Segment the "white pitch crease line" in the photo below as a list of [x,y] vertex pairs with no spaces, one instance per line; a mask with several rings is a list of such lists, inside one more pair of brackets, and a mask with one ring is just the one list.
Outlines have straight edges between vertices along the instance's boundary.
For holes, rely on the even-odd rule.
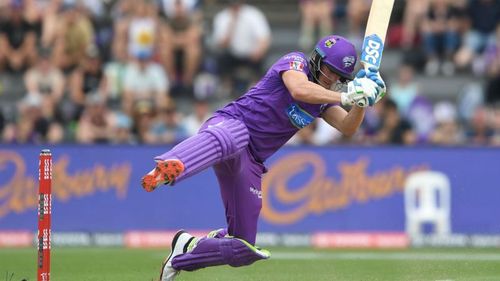
[[332,260],[336,259],[343,260],[435,260],[468,261],[474,260],[479,261],[500,261],[500,254],[492,253],[455,253],[457,254],[449,253],[326,253],[304,252],[281,252],[271,251],[271,259],[294,260],[312,260],[316,259],[325,260]]

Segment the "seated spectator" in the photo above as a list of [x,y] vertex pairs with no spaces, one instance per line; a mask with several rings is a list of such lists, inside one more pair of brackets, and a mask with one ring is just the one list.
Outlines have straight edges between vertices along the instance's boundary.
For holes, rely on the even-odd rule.
[[41,18],[42,22],[41,39],[40,45],[45,48],[49,48],[54,46],[59,28],[58,26],[61,14],[60,16],[59,11],[63,9],[61,9],[62,1],[58,0],[44,1],[33,1],[31,6],[33,11],[32,13],[38,14],[36,16]]
[[171,102],[164,107],[159,108],[157,119],[152,123],[146,138],[146,143],[151,144],[176,144],[188,137],[186,129],[182,124],[181,119],[181,115],[177,111],[174,103]]
[[64,94],[65,79],[62,73],[58,68],[54,66],[50,59],[50,50],[44,48],[40,50],[37,63],[25,73],[24,78],[25,87],[29,93],[36,93],[44,96],[42,100],[43,104],[43,115],[48,118],[52,118],[56,110],[58,105],[62,99]]
[[260,10],[253,6],[245,4],[243,0],[232,0],[229,6],[215,15],[213,31],[213,39],[216,51],[219,53],[218,68],[223,80],[229,80],[233,84],[233,88],[247,88],[249,84],[257,79],[261,72],[263,63],[271,42],[271,33],[269,24],[265,16]]
[[490,115],[489,109],[483,106],[481,106],[476,108],[472,117],[468,122],[467,127],[466,133],[467,143],[475,145],[487,145],[490,143],[494,133],[493,129],[491,128]]
[[146,143],[150,140],[150,136],[149,136],[152,125],[156,118],[157,114],[154,106],[152,102],[148,100],[140,100],[134,104],[133,113],[133,122],[134,126],[133,128],[133,132],[137,137],[138,141],[141,143]]
[[364,35],[366,21],[367,21],[371,5],[371,0],[349,0],[347,4],[347,16],[349,32],[347,37],[351,40],[355,46],[360,46],[357,48],[361,48],[362,43],[362,39]]
[[436,124],[434,129],[430,137],[430,143],[437,145],[458,145],[464,143],[464,135],[461,127],[458,121],[455,105],[449,102],[440,102],[435,105],[434,110],[434,117]]
[[202,39],[201,12],[198,8],[198,1],[194,0],[161,0],[163,11],[166,17],[165,31],[162,37],[161,50],[166,71],[173,80],[173,84],[182,87],[192,87],[194,77],[200,65],[201,53],[203,44]]
[[407,64],[402,64],[399,69],[398,74],[398,80],[391,84],[391,98],[396,104],[402,116],[407,118],[412,104],[417,97],[419,93],[419,84],[415,81],[414,74],[414,69],[411,65]]
[[332,14],[335,8],[335,0],[302,0],[299,2],[301,15],[301,28],[299,41],[299,45],[302,50],[309,52],[312,48],[319,38],[332,34],[333,26]]
[[[499,22],[500,16],[500,2],[496,0],[470,0],[467,6],[468,16],[470,28],[466,34],[462,45],[455,58],[456,64],[461,68],[468,66],[475,56],[482,53],[487,47],[495,43],[495,30]],[[474,61],[478,63],[479,59]]]
[[433,114],[433,105],[431,101],[426,97],[422,95],[418,95],[413,101],[406,117],[408,121],[412,124],[413,129],[416,135],[418,143],[427,143],[435,125],[435,122]]
[[390,144],[407,145],[411,145],[415,144],[417,140],[416,135],[412,127],[411,123],[406,120],[400,113],[395,102],[388,98],[383,99],[382,108],[383,106],[381,123],[379,128],[376,132],[374,136],[374,141],[379,144]]
[[406,2],[403,19],[402,37],[401,42],[402,47],[406,49],[410,49],[414,47],[415,43],[418,39],[418,35],[420,31],[420,24],[424,18],[427,10],[428,10],[429,0],[406,0]]
[[[159,9],[149,1],[141,0],[137,1],[127,2],[121,2],[130,4],[130,10],[125,10],[126,14],[122,15],[115,26],[113,44],[113,52],[116,52],[119,47],[126,46],[129,57],[134,58],[141,57],[156,58],[158,55],[157,51],[161,50],[162,46],[160,46],[159,36],[162,32],[162,28],[157,15]],[[123,4],[126,9],[127,5]]]
[[50,144],[57,144],[62,143],[65,141],[66,137],[66,133],[64,127],[61,123],[57,122],[53,122],[52,124],[51,122],[49,129],[47,133],[46,142]]
[[19,72],[23,71],[34,64],[37,56],[36,47],[36,36],[35,29],[25,18],[23,14],[23,2],[19,0],[10,0],[10,4],[7,9],[7,16],[0,24],[0,70],[6,70],[12,72]]
[[112,129],[113,127],[113,138],[110,140],[115,144],[135,144],[136,141],[132,133],[132,119],[124,113],[118,112],[115,115],[114,113]]
[[133,115],[133,104],[141,100],[145,100],[149,101],[158,109],[165,106],[169,99],[169,80],[163,68],[160,64],[156,63],[151,60],[151,54],[143,54],[140,56],[135,58],[135,60],[127,65],[124,75],[124,93],[122,103],[122,107],[125,112],[130,115]]
[[500,146],[500,104],[496,104],[498,105],[493,106],[492,113],[491,122],[491,126],[493,130],[493,135],[492,135],[490,144],[494,146]]
[[76,106],[77,111],[76,118],[78,118],[86,102],[86,96],[90,94],[96,94],[103,95],[103,87],[101,82],[103,75],[101,65],[101,61],[98,50],[95,46],[89,46],[81,63],[71,74],[69,82],[70,98],[72,103]]
[[3,134],[3,131],[5,127],[6,123],[5,117],[3,112],[4,111],[0,110],[0,138]]
[[43,103],[41,95],[27,95],[18,103],[18,118],[16,123],[7,124],[4,130],[3,137],[3,142],[8,143],[15,143],[19,144],[30,143],[41,143],[45,142],[50,126],[49,120],[43,117],[42,110]]
[[422,23],[422,29],[427,61],[426,68],[426,74],[432,76],[438,74],[441,65],[441,70],[444,75],[449,76],[453,75],[455,70],[452,60],[455,52],[459,45],[458,24],[453,14],[453,9],[449,0],[430,0],[426,15]]
[[496,29],[496,39],[495,44],[490,46],[485,52],[486,70],[486,75],[487,79],[486,84],[486,102],[490,104],[495,104],[500,102],[500,22]]
[[62,13],[60,18],[58,19],[57,28],[54,45],[54,59],[57,66],[62,69],[65,73],[69,73],[77,67],[84,61],[87,49],[94,43],[94,31],[90,20],[85,14],[81,12],[81,9],[76,2],[64,2],[61,7]]
[[185,117],[183,121],[186,132],[188,136],[192,136],[196,134],[200,128],[203,123],[210,117],[212,113],[210,109],[210,105],[206,99],[195,99],[193,106],[193,112],[189,115]]
[[112,109],[116,109],[121,108],[121,100],[122,100],[125,82],[125,72],[128,63],[126,47],[125,45],[119,45],[121,46],[116,46],[113,59],[105,64],[104,71],[101,83],[102,83],[102,92],[106,98],[109,105]]
[[103,143],[109,143],[113,137],[112,122],[112,113],[108,111],[104,100],[101,95],[95,94],[85,96],[85,108],[77,124],[76,137],[77,142],[86,144]]

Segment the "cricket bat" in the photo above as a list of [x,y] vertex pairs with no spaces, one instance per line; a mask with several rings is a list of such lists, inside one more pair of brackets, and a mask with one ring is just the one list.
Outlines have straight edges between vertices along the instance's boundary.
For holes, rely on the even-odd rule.
[[361,58],[361,62],[364,68],[373,67],[380,68],[381,60],[388,26],[393,8],[394,0],[373,0],[371,6],[362,47]]

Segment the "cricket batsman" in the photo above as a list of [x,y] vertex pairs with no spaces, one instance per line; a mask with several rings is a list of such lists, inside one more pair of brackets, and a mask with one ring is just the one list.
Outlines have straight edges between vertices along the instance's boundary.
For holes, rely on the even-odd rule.
[[[163,264],[159,280],[174,280],[181,270],[191,271],[206,267],[227,264],[235,267],[247,265],[270,256],[269,252],[255,245],[258,218],[262,206],[261,181],[266,169],[264,162],[290,139],[297,131],[307,126],[316,118],[321,117],[329,124],[347,136],[353,135],[363,121],[366,107],[374,105],[386,92],[385,84],[376,68],[360,70],[357,75],[353,75],[357,59],[356,50],[352,43],[340,36],[331,35],[319,40],[309,59],[302,52],[292,52],[282,57],[272,66],[261,80],[241,97],[215,112],[212,117],[203,124],[198,133],[177,145],[171,150],[155,158],[156,167],[142,178],[142,187],[149,192],[164,184],[172,185],[209,167],[213,167],[219,183],[226,216],[227,228],[212,231],[205,237],[197,238],[182,230],[178,231],[173,239],[171,252]],[[352,107],[348,112],[343,106]]]

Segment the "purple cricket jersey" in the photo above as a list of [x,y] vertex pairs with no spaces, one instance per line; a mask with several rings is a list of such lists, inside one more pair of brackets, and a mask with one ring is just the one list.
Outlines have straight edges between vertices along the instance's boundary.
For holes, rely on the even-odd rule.
[[253,87],[248,92],[238,99],[230,103],[220,110],[216,111],[215,115],[222,115],[241,120],[247,126],[250,137],[250,141],[249,146],[252,153],[257,160],[263,162],[283,145],[300,129],[308,125],[326,109],[333,104],[311,104],[294,100],[281,78],[283,72],[290,70],[304,72],[312,81],[312,76],[310,72],[306,56],[300,52],[292,52],[282,57],[271,67],[263,78]]

